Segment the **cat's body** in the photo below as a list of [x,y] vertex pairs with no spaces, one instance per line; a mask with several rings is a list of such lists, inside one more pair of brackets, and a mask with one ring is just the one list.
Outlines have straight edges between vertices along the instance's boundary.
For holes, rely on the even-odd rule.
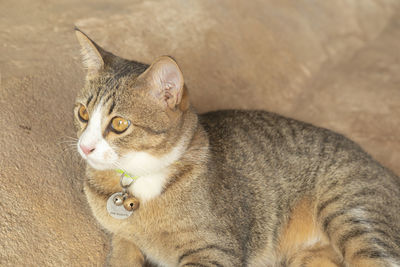
[[[105,62],[88,64],[90,76],[84,90],[78,98],[77,110],[84,106],[91,118],[78,123],[81,153],[89,162],[85,190],[92,211],[103,227],[113,234],[111,265],[142,266],[145,257],[161,266],[400,266],[400,178],[375,161],[357,145],[340,135],[308,124],[263,111],[219,111],[198,116],[191,110],[179,70],[173,61],[164,57],[149,67],[137,63],[125,61],[117,71]],[[120,176],[112,165],[139,175],[139,179],[129,188],[129,192],[141,201],[140,207],[128,218],[120,220],[111,217],[107,212],[106,203],[111,194],[121,191],[119,183]],[[111,56],[78,31],[78,38],[88,56],[106,58]],[[108,122],[116,116],[129,118],[129,125],[117,134],[110,133]],[[152,85],[166,91],[161,96],[159,91],[154,93]],[[115,79],[123,69],[127,73]],[[92,49],[97,49],[97,54],[90,55]],[[102,134],[94,133],[97,126]]]

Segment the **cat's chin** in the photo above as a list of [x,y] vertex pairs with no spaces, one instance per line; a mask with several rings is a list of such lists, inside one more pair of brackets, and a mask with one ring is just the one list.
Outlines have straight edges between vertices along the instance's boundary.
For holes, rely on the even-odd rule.
[[113,164],[109,164],[102,162],[98,162],[90,159],[86,159],[87,164],[92,168],[96,170],[102,171],[107,170],[115,169],[114,165]]

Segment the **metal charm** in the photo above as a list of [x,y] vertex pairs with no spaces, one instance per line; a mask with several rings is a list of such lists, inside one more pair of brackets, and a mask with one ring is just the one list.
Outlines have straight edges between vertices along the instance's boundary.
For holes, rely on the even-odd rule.
[[110,216],[117,219],[125,219],[129,217],[133,212],[134,211],[127,211],[123,205],[117,205],[114,203],[114,199],[118,198],[119,196],[122,200],[123,196],[121,192],[117,192],[110,196],[107,202],[107,210]]
[[128,197],[128,198],[124,200],[123,204],[125,209],[129,211],[133,211],[137,209],[139,206],[139,200],[136,198],[132,197]]
[[122,205],[124,200],[123,195],[119,194],[117,194],[113,199],[113,201],[116,206],[120,206]]
[[129,184],[124,184],[123,181],[126,173],[122,173],[120,180],[120,184],[122,188],[122,192],[118,192],[109,197],[107,204],[107,210],[110,215],[114,218],[119,219],[125,219],[129,217],[133,212],[135,210],[139,207],[139,200],[129,195],[128,190],[129,186],[135,181],[131,180]]

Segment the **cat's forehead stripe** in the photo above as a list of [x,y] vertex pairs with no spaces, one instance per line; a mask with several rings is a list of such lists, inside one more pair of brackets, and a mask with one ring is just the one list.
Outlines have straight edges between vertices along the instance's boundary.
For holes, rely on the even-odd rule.
[[99,96],[100,92],[102,88],[103,87],[99,86],[98,85],[96,93],[96,97],[94,101],[94,106],[97,102],[98,104]]
[[115,106],[115,102],[114,99],[110,107],[108,115],[109,113],[109,116],[112,112]]
[[[112,88],[113,87],[103,86],[97,86],[94,101],[92,102],[93,106],[93,107],[103,102],[103,104],[106,104],[110,99],[114,99],[115,95],[115,91],[116,87]],[[93,95],[91,95],[88,100],[88,106],[93,97]]]
[[105,103],[107,103],[110,99],[115,97],[115,91],[109,94],[104,102]]
[[86,105],[86,106],[90,106],[89,105],[93,97],[93,94],[91,94],[88,99]]

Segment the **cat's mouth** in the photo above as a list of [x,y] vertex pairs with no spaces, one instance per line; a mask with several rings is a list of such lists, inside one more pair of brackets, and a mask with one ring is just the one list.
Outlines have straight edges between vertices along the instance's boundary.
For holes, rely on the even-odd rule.
[[102,160],[95,159],[90,157],[86,157],[86,161],[91,167],[95,169],[100,170],[114,169],[114,164],[106,162]]
[[97,151],[93,153],[87,154],[82,151],[78,143],[78,151],[81,156],[91,167],[95,169],[100,170],[114,169],[115,164],[116,160],[117,160],[116,155],[110,155],[111,153],[104,152],[99,154]]

